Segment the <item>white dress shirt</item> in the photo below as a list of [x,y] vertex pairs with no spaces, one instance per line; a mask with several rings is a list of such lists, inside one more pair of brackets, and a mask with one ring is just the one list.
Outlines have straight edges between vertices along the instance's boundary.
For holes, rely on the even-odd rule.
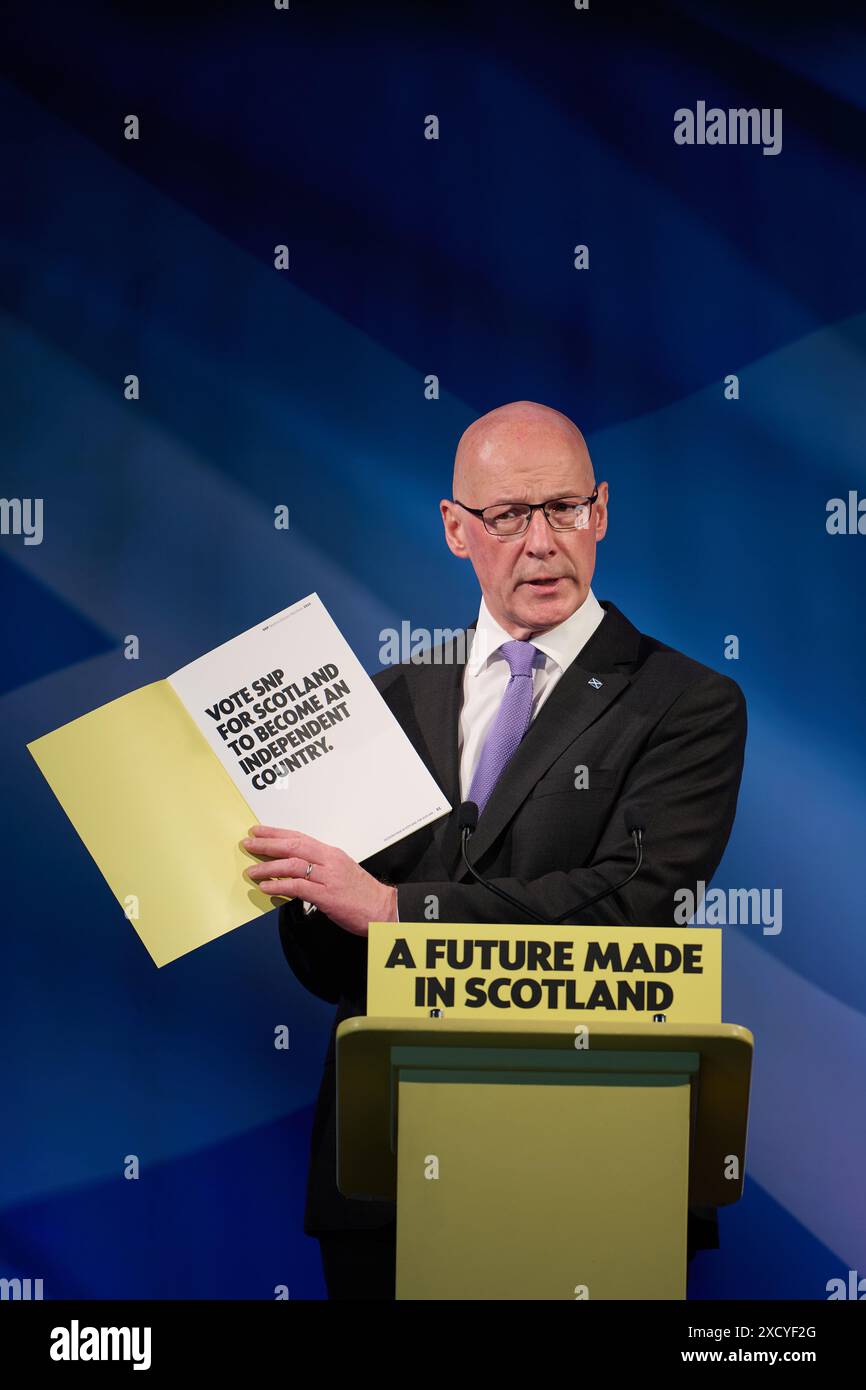
[[[502,645],[515,639],[493,618],[482,596],[477,624],[463,677],[463,700],[459,723],[460,799],[467,800],[473,775],[486,739],[498,711],[510,678],[510,667],[501,650]],[[555,627],[528,639],[544,656],[544,663],[533,670],[533,699],[530,722],[536,718],[541,707],[564,672],[575,659],[604,618],[605,612],[590,589],[582,605],[567,619]]]

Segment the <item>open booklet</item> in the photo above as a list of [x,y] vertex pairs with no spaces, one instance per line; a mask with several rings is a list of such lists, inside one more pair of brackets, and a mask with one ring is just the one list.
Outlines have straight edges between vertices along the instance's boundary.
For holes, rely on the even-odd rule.
[[163,679],[121,697],[26,745],[158,967],[272,909],[273,902],[242,875],[254,861],[239,844],[255,823],[298,830],[342,849],[359,862],[447,813],[452,808],[315,593]]

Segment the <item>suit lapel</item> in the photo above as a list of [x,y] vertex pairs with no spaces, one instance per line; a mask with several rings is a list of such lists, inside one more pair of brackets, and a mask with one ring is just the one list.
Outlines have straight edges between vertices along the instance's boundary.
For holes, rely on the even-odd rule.
[[[636,657],[640,634],[612,604],[606,602],[604,620],[555,686],[496,784],[480,818],[472,840],[472,857],[476,862],[493,843],[544,774],[561,753],[603,714],[630,683],[629,671]],[[456,866],[458,881],[470,877],[461,858]],[[448,817],[455,822],[454,841],[459,855],[459,837],[456,831],[456,817]],[[457,797],[453,804],[459,804],[458,776],[453,784]],[[454,738],[456,766],[456,733]]]
[[[574,661],[561,678],[541,709],[494,788],[481,816],[472,839],[472,855],[476,861],[491,845],[547,770],[560,754],[606,711],[608,707],[630,683],[627,676],[618,673],[606,674],[600,688],[589,684],[590,680],[601,679]],[[464,865],[458,877],[469,874]]]
[[[641,635],[613,604],[603,601],[606,617],[556,685],[495,786],[472,838],[472,855],[476,861],[494,841],[560,753],[602,715],[630,683],[630,671],[636,658]],[[466,639],[460,633],[443,654],[449,658],[424,668],[424,678],[418,682],[414,710],[423,743],[428,753],[430,769],[454,809],[433,826],[433,837],[443,861],[459,882],[469,876],[460,856],[458,821],[461,802],[458,747],[465,664],[462,647]],[[475,629],[475,622],[467,625],[466,633]]]

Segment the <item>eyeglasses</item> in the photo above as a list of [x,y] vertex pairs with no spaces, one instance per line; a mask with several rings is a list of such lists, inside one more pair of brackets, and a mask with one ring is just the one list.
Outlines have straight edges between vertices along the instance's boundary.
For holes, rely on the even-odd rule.
[[453,498],[454,503],[481,519],[488,533],[501,537],[513,537],[526,533],[535,510],[542,510],[548,522],[553,529],[564,531],[575,529],[585,529],[589,524],[592,507],[598,496],[597,486],[591,496],[554,499],[541,503],[505,502],[478,509],[471,508]]

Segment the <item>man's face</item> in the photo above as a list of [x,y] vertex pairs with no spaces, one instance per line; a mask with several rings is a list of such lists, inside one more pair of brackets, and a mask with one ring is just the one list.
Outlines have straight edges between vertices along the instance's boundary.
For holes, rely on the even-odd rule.
[[[488,533],[482,520],[444,498],[440,504],[448,544],[452,552],[471,561],[491,615],[514,637],[523,640],[564,622],[586,599],[595,567],[596,543],[606,534],[608,485],[601,483],[587,529],[555,530],[540,510],[533,513],[528,529],[520,536],[504,539]],[[480,508],[504,502],[539,502],[561,498],[590,496],[595,487],[589,455],[560,433],[526,425],[494,431],[468,450],[456,480],[455,498],[469,507]]]

